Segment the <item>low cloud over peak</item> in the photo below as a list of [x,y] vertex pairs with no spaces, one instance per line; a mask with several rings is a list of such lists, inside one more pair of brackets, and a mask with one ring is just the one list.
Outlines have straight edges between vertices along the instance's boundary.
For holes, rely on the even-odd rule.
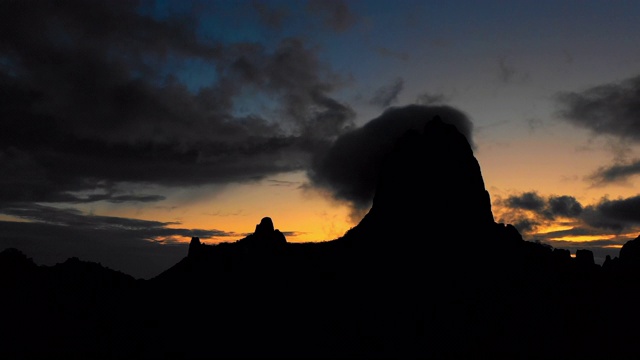
[[327,152],[317,156],[309,173],[312,185],[326,190],[336,199],[349,202],[357,211],[368,210],[372,201],[382,161],[384,157],[390,150],[397,139],[409,129],[417,129],[422,131],[426,122],[432,120],[434,116],[439,115],[443,121],[453,124],[462,132],[473,146],[472,135],[473,125],[467,116],[461,110],[448,106],[433,106],[412,105],[403,107],[394,107],[387,110],[361,127],[341,135]]

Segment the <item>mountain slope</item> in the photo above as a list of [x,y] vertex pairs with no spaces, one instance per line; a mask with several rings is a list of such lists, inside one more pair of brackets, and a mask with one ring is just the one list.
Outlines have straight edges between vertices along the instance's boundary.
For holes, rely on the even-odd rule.
[[193,237],[185,258],[151,280],[138,281],[95,264],[73,259],[53,267],[39,267],[16,249],[0,253],[1,283],[6,292],[1,305],[10,311],[1,328],[3,357],[163,358],[268,357],[373,357],[472,358],[485,357],[535,358],[591,356],[617,358],[640,354],[634,343],[640,331],[627,325],[640,323],[640,314],[619,307],[640,300],[634,264],[637,242],[629,243],[620,259],[610,260],[605,268],[593,264],[593,255],[582,250],[574,260],[567,251],[524,240],[513,226],[495,223],[478,163],[466,138],[443,118],[427,121],[423,131],[411,130],[399,139],[382,166],[372,208],[359,224],[337,239],[321,243],[290,244],[269,217],[264,217],[250,236],[233,243],[208,245]]

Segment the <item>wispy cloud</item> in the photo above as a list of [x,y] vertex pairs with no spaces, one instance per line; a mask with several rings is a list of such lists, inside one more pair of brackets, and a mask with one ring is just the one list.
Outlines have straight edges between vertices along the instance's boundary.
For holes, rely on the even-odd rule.
[[399,94],[401,93],[404,87],[404,78],[398,77],[389,84],[378,88],[370,100],[370,104],[377,106],[384,109],[397,102]]
[[558,113],[562,119],[570,123],[590,130],[597,135],[611,135],[636,142],[640,141],[640,76],[635,76],[619,82],[600,85],[576,92],[561,92],[556,95],[556,99],[560,107]]
[[629,178],[640,174],[640,160],[638,159],[628,163],[615,164],[608,166],[601,167],[587,177],[587,180],[591,182],[595,186],[603,186],[612,183],[625,183]]

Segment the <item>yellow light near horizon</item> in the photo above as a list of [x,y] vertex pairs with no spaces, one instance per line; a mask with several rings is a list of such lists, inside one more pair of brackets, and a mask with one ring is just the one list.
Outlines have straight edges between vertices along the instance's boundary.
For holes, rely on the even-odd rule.
[[[226,192],[210,197],[203,196],[189,204],[187,213],[182,213],[178,223],[167,227],[174,228],[215,229],[234,233],[234,235],[207,239],[201,238],[204,243],[234,242],[254,232],[256,226],[263,217],[271,217],[274,227],[284,233],[288,242],[316,242],[337,239],[356,224],[349,222],[350,209],[344,204],[339,204],[326,197],[302,190],[299,185],[305,181],[302,173],[278,177],[276,181],[264,181],[250,184],[229,186]],[[170,214],[159,212],[152,215],[155,220]],[[186,243],[191,239],[186,237],[179,240]]]
[[616,237],[616,235],[576,235],[572,236],[565,236],[556,238],[552,238],[549,240],[553,241],[557,241],[578,242],[585,242],[601,240],[608,240],[612,239]]
[[573,226],[565,225],[556,225],[554,224],[546,227],[542,227],[542,230],[534,232],[536,233],[534,234],[546,234],[561,231],[570,230],[574,228]]
[[606,245],[601,247],[605,248],[609,248],[618,249],[622,248],[623,245],[619,244],[615,244],[613,245]]
[[0,214],[0,221],[15,222],[32,222],[34,221],[15,216]]

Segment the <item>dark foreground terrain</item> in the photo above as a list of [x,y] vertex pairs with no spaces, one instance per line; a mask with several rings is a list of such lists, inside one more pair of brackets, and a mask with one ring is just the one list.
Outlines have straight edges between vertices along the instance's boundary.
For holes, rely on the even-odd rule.
[[75,257],[54,266],[38,266],[17,248],[0,252],[1,323],[0,358],[128,358],[313,357],[530,358],[640,358],[640,290],[640,238],[627,243],[617,257],[597,266],[590,251],[579,251],[573,259],[567,251],[524,240],[513,226],[494,222],[489,196],[484,186],[480,168],[465,137],[454,127],[434,118],[422,131],[409,131],[397,143],[382,170],[372,208],[362,221],[340,238],[322,243],[290,244],[268,216],[261,220],[253,234],[234,243],[207,245],[194,238],[184,259],[151,280],[142,280]]

